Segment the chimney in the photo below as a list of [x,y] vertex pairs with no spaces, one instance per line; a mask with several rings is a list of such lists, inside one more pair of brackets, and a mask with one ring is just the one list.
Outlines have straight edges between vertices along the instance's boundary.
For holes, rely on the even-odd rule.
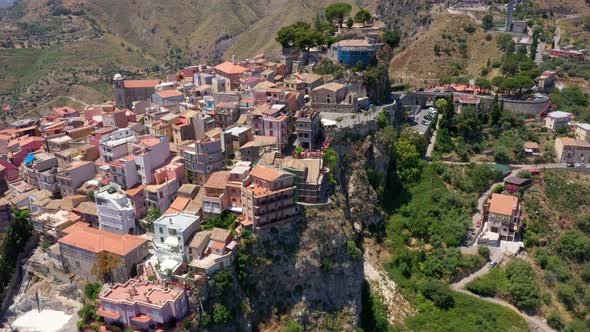
[[236,64],[236,59],[235,55],[232,55],[232,64],[236,65],[234,64]]

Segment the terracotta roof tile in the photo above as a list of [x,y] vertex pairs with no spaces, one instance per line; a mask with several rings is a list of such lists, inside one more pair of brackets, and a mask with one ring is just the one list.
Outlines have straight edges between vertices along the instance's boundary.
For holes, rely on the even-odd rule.
[[125,80],[123,84],[125,88],[155,88],[155,86],[159,84],[159,80]]
[[68,230],[69,234],[59,240],[59,243],[68,245],[96,253],[103,251],[107,251],[121,256],[125,256],[134,250],[148,242],[146,240],[137,236],[127,234],[125,235],[120,235],[91,228],[87,227],[69,227]]
[[216,71],[220,71],[227,74],[243,74],[247,69],[241,66],[228,61],[225,62],[214,67]]
[[489,212],[504,215],[511,216],[516,208],[518,204],[518,198],[514,196],[493,193],[490,201],[490,205]]

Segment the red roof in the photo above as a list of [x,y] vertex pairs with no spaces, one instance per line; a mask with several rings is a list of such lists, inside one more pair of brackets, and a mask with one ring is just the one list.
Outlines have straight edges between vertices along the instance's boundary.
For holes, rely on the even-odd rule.
[[215,65],[215,70],[218,71],[228,74],[242,74],[247,70],[246,68],[228,61],[227,61],[223,63],[216,66]]
[[124,87],[127,88],[155,88],[155,86],[159,84],[159,80],[125,80],[124,83]]
[[143,245],[148,241],[140,237],[128,234],[120,235],[87,227],[74,227],[72,226],[67,228],[69,234],[59,240],[59,243],[68,245],[96,253],[103,251],[107,251],[122,256],[124,256]]
[[266,181],[270,181],[271,182],[279,178],[283,173],[280,171],[274,168],[259,165],[254,167],[250,173],[250,176],[256,177]]

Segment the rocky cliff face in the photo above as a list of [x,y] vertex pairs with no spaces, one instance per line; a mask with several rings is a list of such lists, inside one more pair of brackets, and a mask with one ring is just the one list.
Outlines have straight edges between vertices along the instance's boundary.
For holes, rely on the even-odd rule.
[[306,209],[300,223],[289,225],[278,225],[262,231],[257,231],[253,245],[248,248],[247,254],[254,258],[255,263],[247,268],[246,288],[252,308],[254,308],[253,321],[270,322],[283,315],[302,322],[307,328],[316,327],[331,313],[339,313],[339,328],[343,331],[351,331],[355,329],[360,311],[361,289],[363,277],[362,260],[352,258],[347,249],[347,241],[353,241],[356,236],[350,222],[345,215],[341,197],[334,197],[333,205],[321,210],[312,208]]
[[386,174],[390,157],[384,141],[377,136],[366,137],[362,142],[351,144],[347,142],[337,142],[333,145],[339,153],[339,167],[335,170],[338,181],[337,193],[331,196],[331,204],[322,208],[306,208],[300,223],[289,225],[279,225],[257,232],[251,244],[241,250],[251,258],[252,263],[247,266],[243,283],[253,311],[251,321],[262,323],[262,330],[276,329],[276,322],[286,318],[294,319],[302,323],[307,330],[324,330],[353,331],[358,327],[361,308],[361,294],[364,275],[362,257],[359,252],[355,255],[354,250],[361,239],[364,230],[368,229],[369,225],[383,223],[384,214],[379,207],[377,194],[370,184],[366,170],[367,166]]

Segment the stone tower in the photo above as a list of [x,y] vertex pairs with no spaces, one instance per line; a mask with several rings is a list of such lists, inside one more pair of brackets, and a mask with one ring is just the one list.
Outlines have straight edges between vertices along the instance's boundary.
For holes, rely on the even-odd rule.
[[124,77],[120,74],[118,73],[114,75],[113,80],[113,89],[115,97],[115,102],[117,106],[125,106],[126,104],[126,100],[124,84]]

